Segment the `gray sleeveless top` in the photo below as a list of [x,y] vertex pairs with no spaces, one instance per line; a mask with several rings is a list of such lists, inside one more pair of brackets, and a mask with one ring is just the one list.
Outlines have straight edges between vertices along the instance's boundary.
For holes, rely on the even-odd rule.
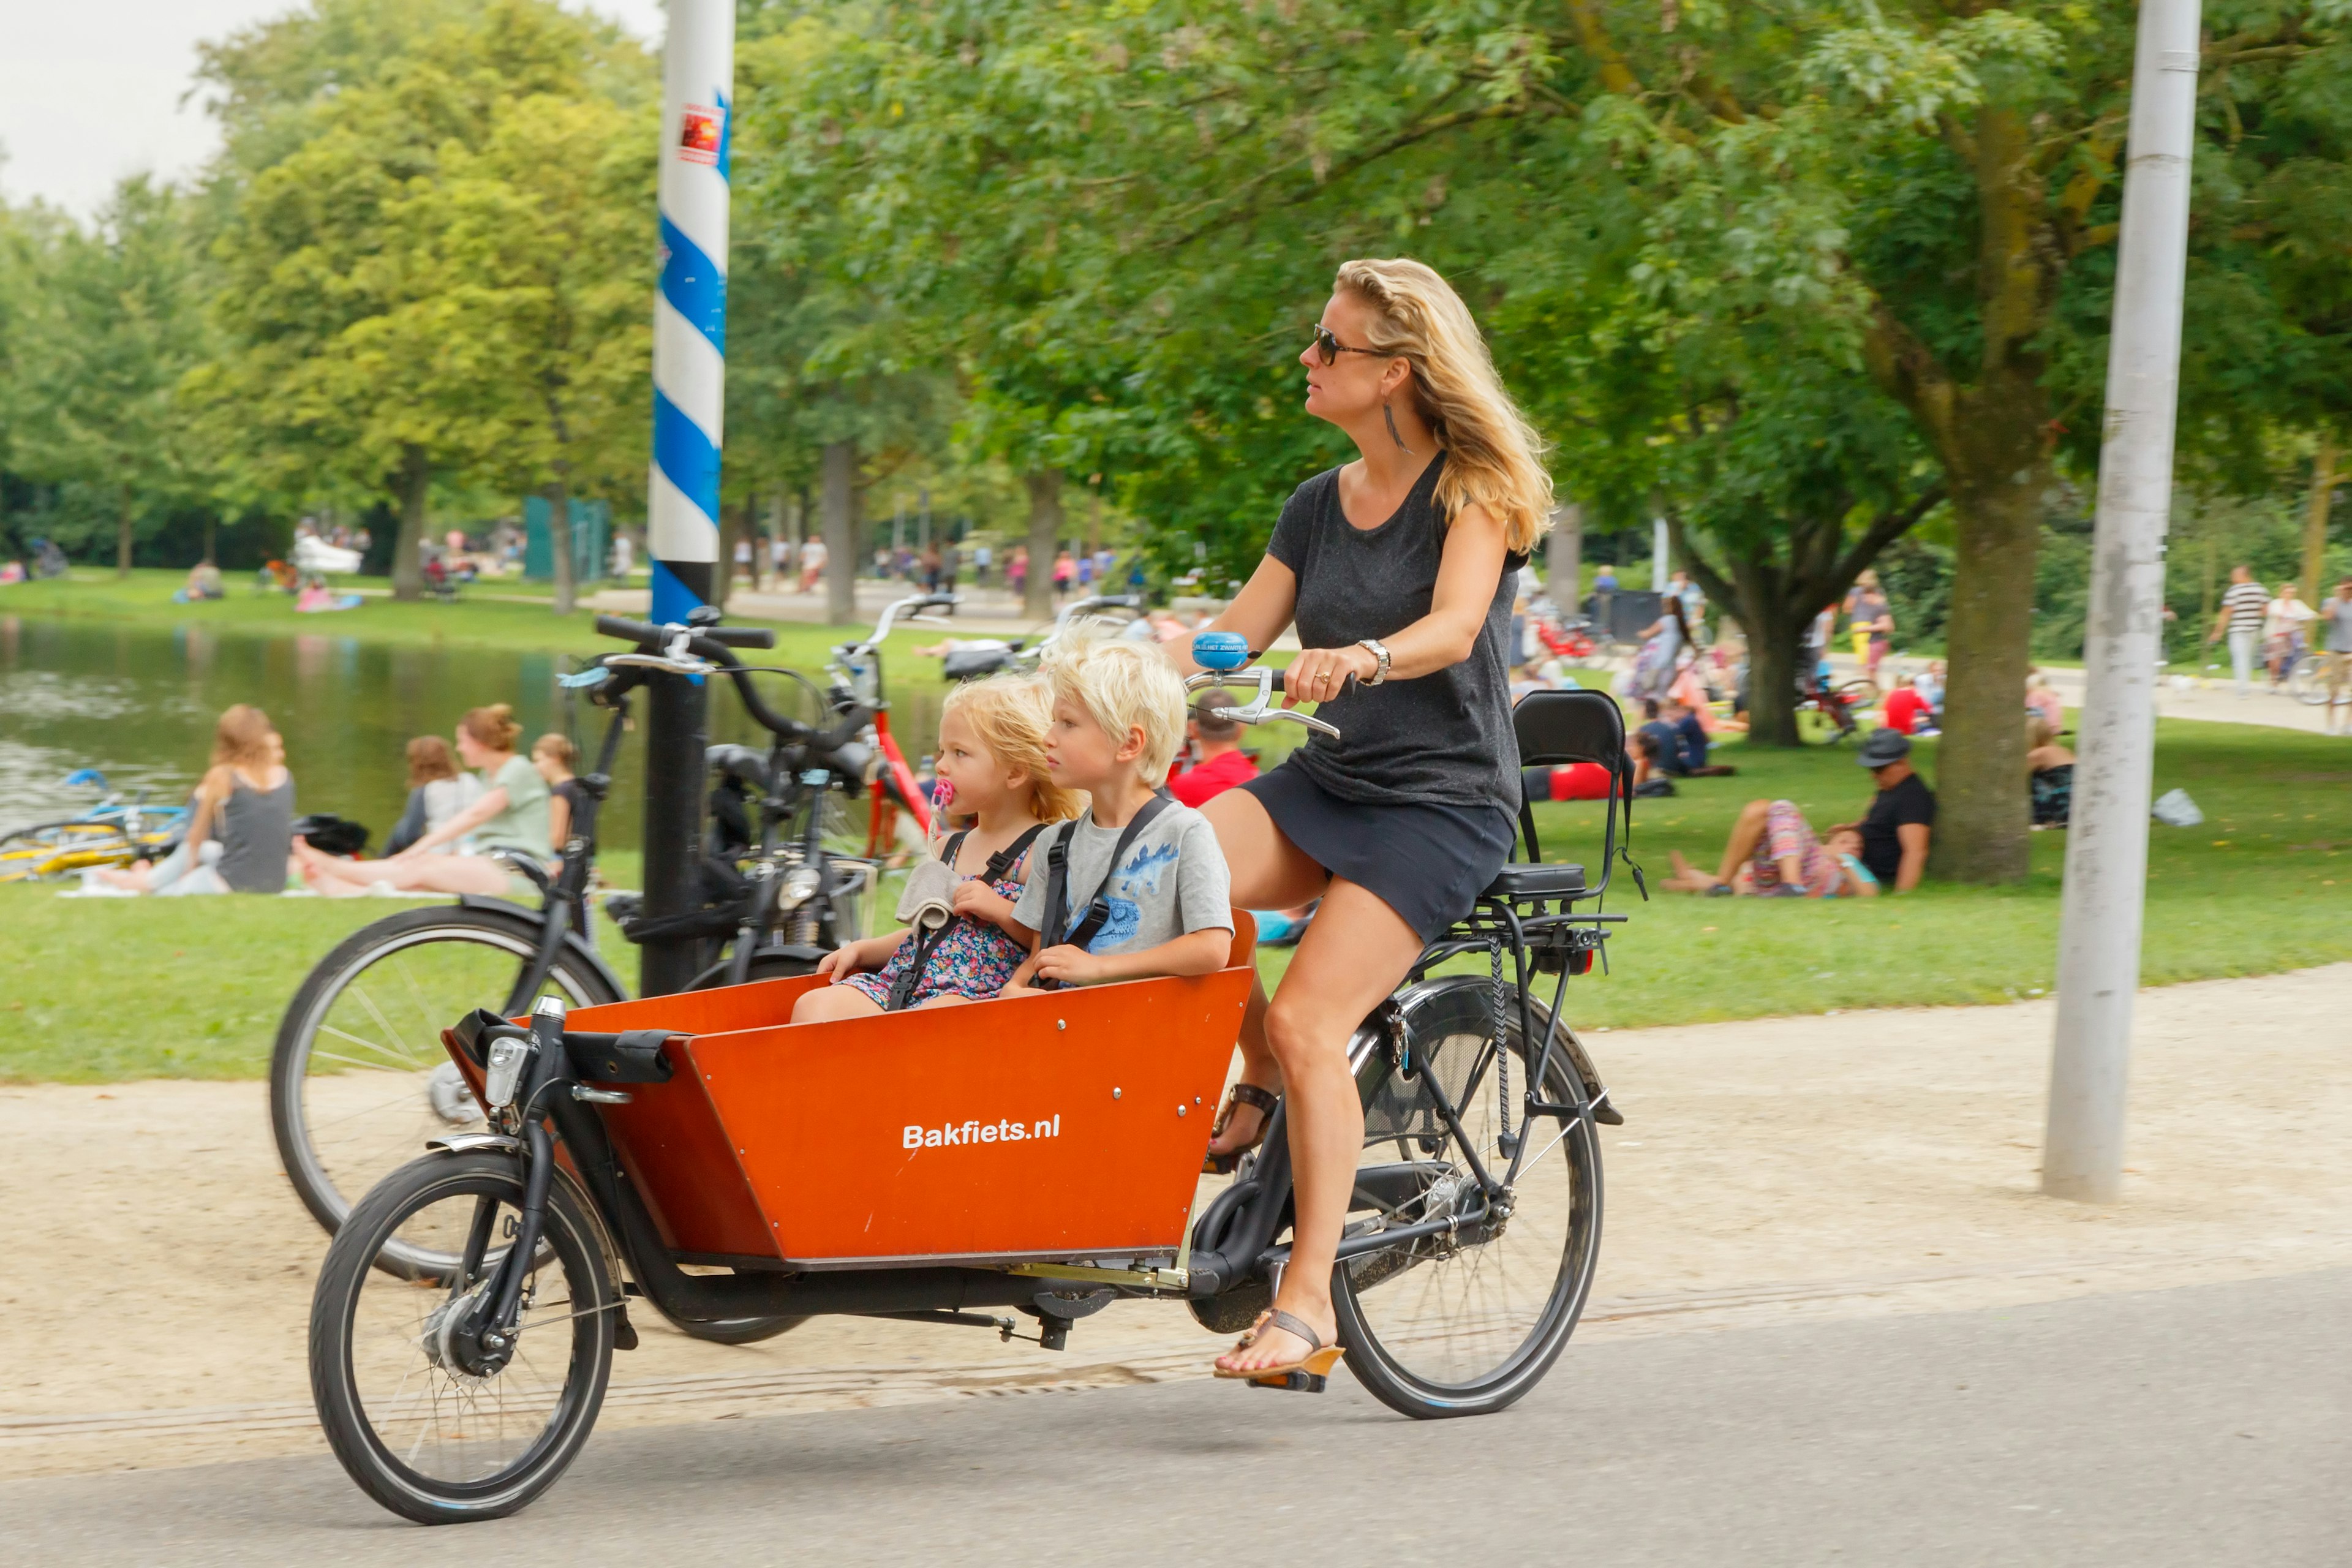
[[[1376,687],[1352,685],[1316,710],[1343,732],[1339,742],[1315,732],[1286,761],[1333,796],[1367,805],[1423,803],[1465,807],[1491,805],[1515,814],[1522,795],[1512,721],[1507,648],[1517,572],[1528,558],[1507,554],[1468,659],[1412,680],[1395,678]],[[1446,458],[1440,452],[1391,517],[1370,530],[1349,524],[1340,506],[1337,468],[1302,483],[1285,506],[1266,550],[1297,578],[1294,623],[1305,647],[1344,647],[1365,638],[1387,638],[1430,613],[1447,526],[1433,495]]]
[[294,784],[290,774],[275,790],[257,791],[234,775],[231,792],[220,805],[214,832],[223,847],[215,870],[233,891],[278,894],[285,889],[294,811]]

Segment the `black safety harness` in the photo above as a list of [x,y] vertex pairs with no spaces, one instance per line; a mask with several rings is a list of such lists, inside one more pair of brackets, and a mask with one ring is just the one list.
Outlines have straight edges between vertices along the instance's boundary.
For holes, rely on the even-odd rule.
[[[1084,907],[1075,925],[1067,925],[1070,906],[1067,887],[1069,841],[1076,832],[1076,820],[1057,837],[1047,852],[1048,877],[1045,923],[1041,929],[1040,949],[1060,944],[1086,949],[1109,921],[1112,913],[1107,894],[1108,882],[1137,837],[1161,812],[1177,803],[1162,789],[1142,805],[1123,829],[1113,849],[1102,882]],[[1035,984],[1044,988],[1057,988],[1060,983],[1040,978]],[[1055,933],[1066,930],[1066,934],[1056,940]]]
[[[936,928],[916,928],[910,939],[915,945],[908,965],[894,981],[886,1011],[904,1010],[909,1004],[932,955],[956,921],[969,917],[959,916]],[[991,857],[981,875],[992,889],[1019,863],[1046,825],[1037,824],[1027,829],[1002,849]],[[962,845],[971,830],[966,829],[955,833],[945,844],[940,858],[951,869],[955,867]]]

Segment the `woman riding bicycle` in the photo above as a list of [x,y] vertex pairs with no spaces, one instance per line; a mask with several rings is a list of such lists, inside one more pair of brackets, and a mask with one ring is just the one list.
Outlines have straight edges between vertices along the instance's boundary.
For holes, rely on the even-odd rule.
[[1434,270],[1407,259],[1346,262],[1301,362],[1307,369],[1307,412],[1339,426],[1357,445],[1360,459],[1306,481],[1285,507],[1260,566],[1213,629],[1235,631],[1262,650],[1295,622],[1305,649],[1286,671],[1286,702],[1317,702],[1345,739],[1309,738],[1281,767],[1215,797],[1204,808],[1233,872],[1233,903],[1260,910],[1322,902],[1273,999],[1255,987],[1242,1027],[1243,1079],[1210,1152],[1220,1169],[1260,1139],[1276,1085],[1283,1087],[1297,1195],[1292,1249],[1270,1317],[1218,1364],[1227,1376],[1293,1366],[1337,1333],[1330,1278],[1363,1141],[1362,1108],[1346,1055],[1350,1032],[1392,991],[1428,942],[1466,914],[1510,853],[1520,788],[1508,691],[1508,635],[1516,575],[1548,524],[1552,493],[1537,436],[1505,391],[1467,307]]

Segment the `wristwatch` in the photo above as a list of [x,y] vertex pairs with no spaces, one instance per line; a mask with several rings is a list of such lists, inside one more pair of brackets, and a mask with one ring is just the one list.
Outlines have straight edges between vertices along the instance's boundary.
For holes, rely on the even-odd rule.
[[1377,665],[1374,675],[1360,683],[1370,686],[1381,685],[1389,678],[1391,665],[1391,654],[1383,643],[1374,637],[1359,640],[1356,646],[1365,648],[1374,656]]

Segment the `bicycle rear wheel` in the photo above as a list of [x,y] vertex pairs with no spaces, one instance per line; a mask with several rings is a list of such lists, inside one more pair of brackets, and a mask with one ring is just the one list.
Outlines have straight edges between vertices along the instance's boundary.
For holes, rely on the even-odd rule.
[[[284,1168],[304,1205],[331,1235],[359,1195],[423,1152],[429,1137],[483,1128],[481,1113],[441,1043],[440,1035],[475,1007],[501,1008],[539,942],[539,922],[528,912],[443,906],[405,911],[369,925],[345,940],[312,970],[286,1011],[273,1052],[270,1079],[271,1121]],[[560,994],[572,1008],[623,1000],[604,975],[572,952],[564,952],[538,994]],[[394,1237],[383,1255],[387,1268],[429,1275],[452,1261]]]
[[2297,701],[2306,705],[2316,706],[2327,704],[2330,696],[2326,658],[2319,655],[2306,652],[2296,658],[2285,672],[2285,682],[2289,694]]
[[[1500,1225],[1474,1225],[1349,1260],[1334,1272],[1334,1301],[1349,1369],[1377,1399],[1409,1416],[1433,1418],[1488,1413],[1512,1405],[1539,1383],[1565,1346],[1583,1309],[1597,1262],[1602,1201],[1600,1155],[1592,1122],[1582,1117],[1540,1117],[1522,1126],[1516,1102],[1511,1121],[1527,1151],[1510,1189],[1510,1213]],[[1421,1071],[1436,1075],[1481,1163],[1498,1178],[1511,1163],[1501,1149],[1488,988],[1483,982],[1445,985],[1413,1004],[1407,1016]],[[1390,1080],[1368,1106],[1365,1166],[1415,1163],[1429,1168],[1421,1194],[1392,1211],[1351,1214],[1349,1234],[1443,1218],[1472,1209],[1479,1193],[1457,1138],[1436,1114],[1434,1100],[1415,1077]],[[1582,1097],[1563,1027],[1537,1098],[1554,1105],[1577,1105]],[[1532,1063],[1515,1020],[1506,1032],[1512,1100],[1520,1100]],[[1538,1030],[1549,1021],[1535,1007]]]

